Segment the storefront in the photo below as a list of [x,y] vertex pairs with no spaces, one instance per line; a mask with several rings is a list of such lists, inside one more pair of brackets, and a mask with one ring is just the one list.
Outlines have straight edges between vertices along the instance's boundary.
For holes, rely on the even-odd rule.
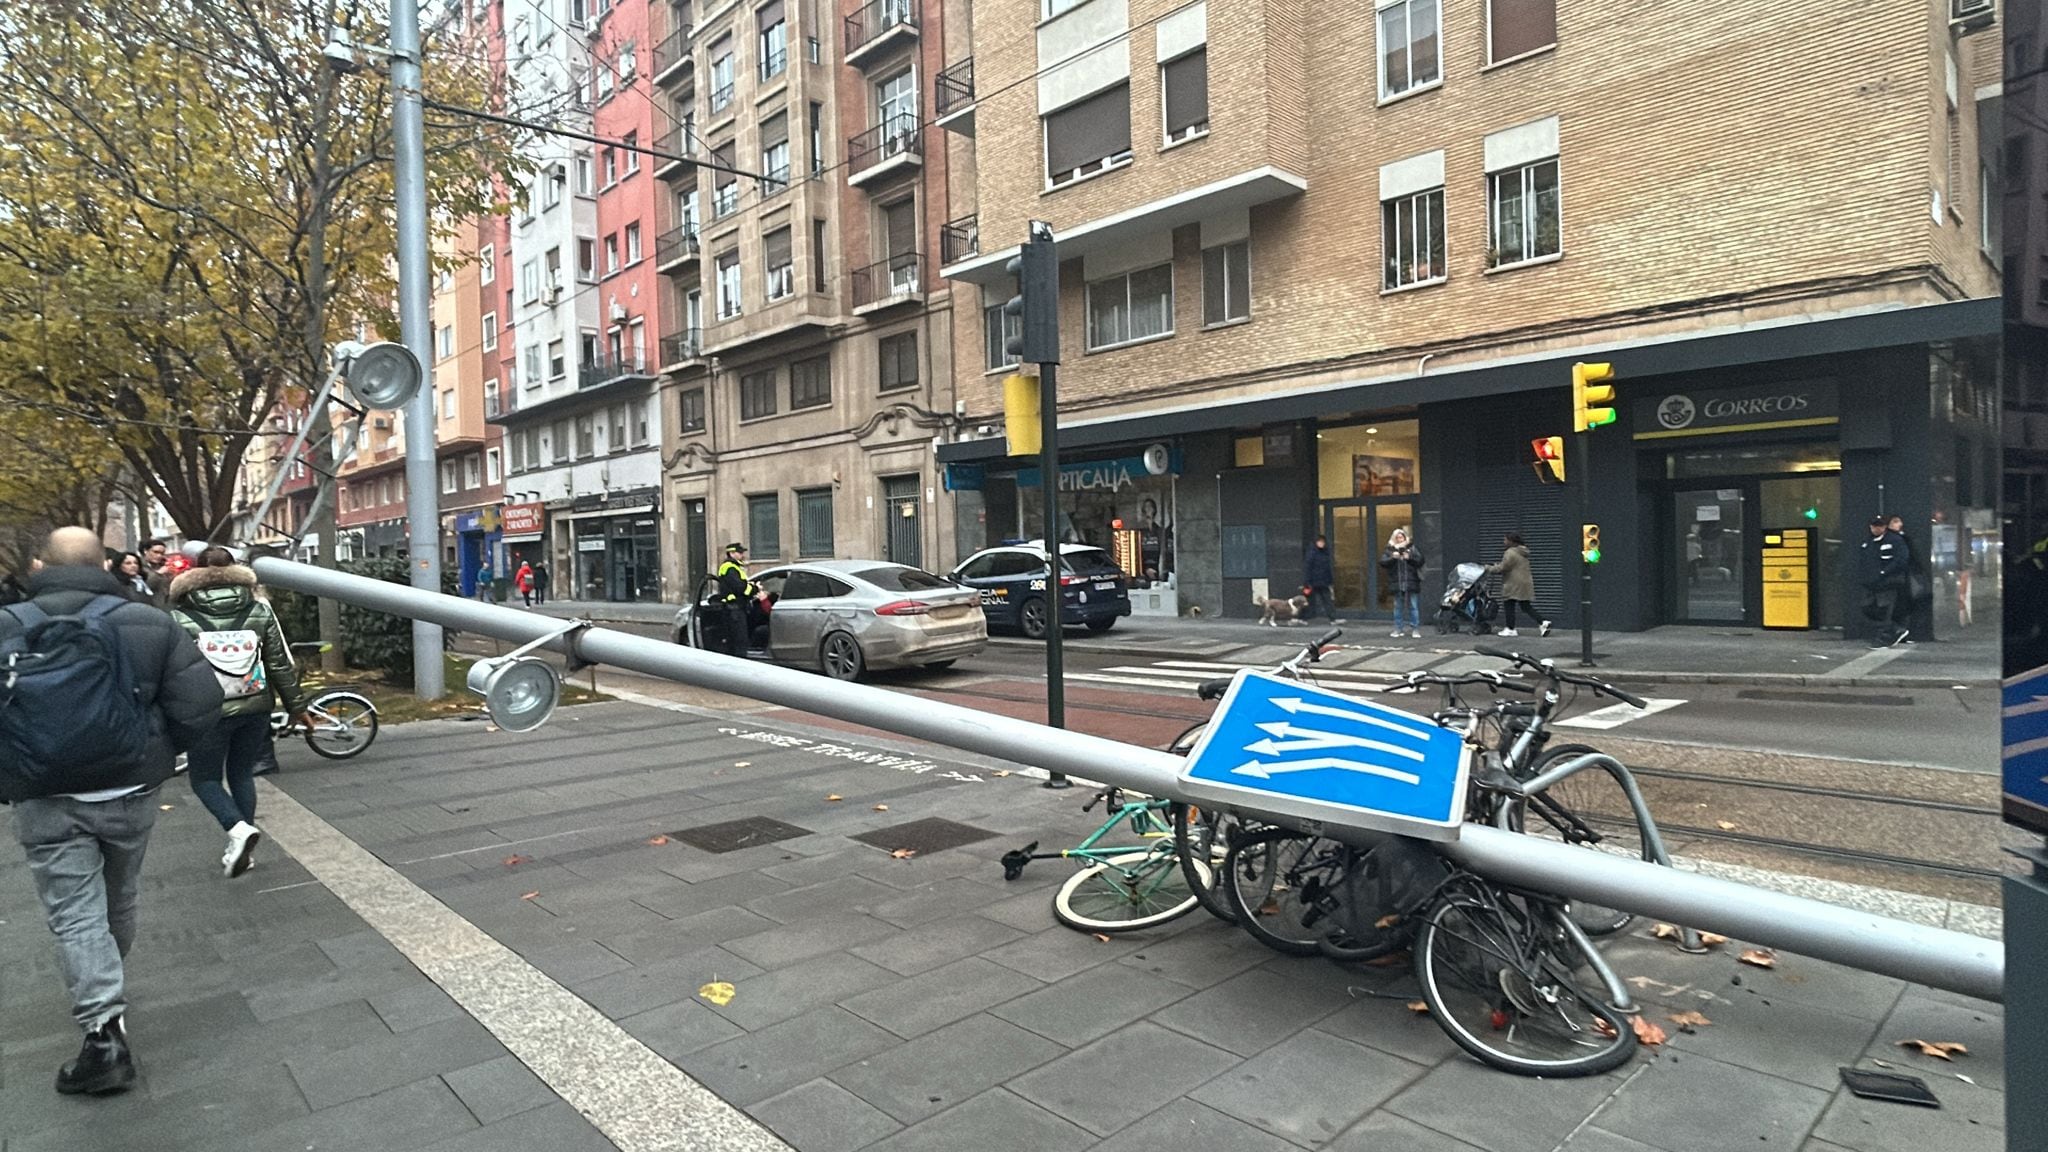
[[576,497],[569,511],[554,516],[556,531],[565,531],[573,559],[568,582],[557,577],[554,592],[562,598],[613,602],[662,600],[662,586],[658,490],[650,488],[636,491]]
[[486,562],[493,570],[495,579],[509,579],[510,573],[505,570],[502,542],[503,515],[497,506],[488,507],[455,513],[450,527],[456,558],[459,587],[464,596],[474,596],[477,591],[477,579]]
[[1393,592],[1378,560],[1396,528],[1414,534],[1420,498],[1420,423],[1412,418],[1319,424],[1315,434],[1317,467],[1318,529],[1329,541],[1334,571],[1333,598],[1337,607],[1353,615],[1392,615]]
[[500,527],[497,554],[493,559],[501,577],[509,582],[522,563],[543,564],[548,556],[545,508],[540,502],[505,504],[500,514]]

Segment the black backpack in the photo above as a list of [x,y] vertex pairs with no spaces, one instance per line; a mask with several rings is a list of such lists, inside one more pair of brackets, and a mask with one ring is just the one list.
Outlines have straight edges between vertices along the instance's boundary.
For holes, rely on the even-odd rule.
[[153,735],[151,718],[109,615],[129,602],[108,594],[94,599],[79,613],[53,617],[29,601],[0,610],[20,623],[22,630],[0,641],[0,801],[7,802],[118,786],[144,755]]

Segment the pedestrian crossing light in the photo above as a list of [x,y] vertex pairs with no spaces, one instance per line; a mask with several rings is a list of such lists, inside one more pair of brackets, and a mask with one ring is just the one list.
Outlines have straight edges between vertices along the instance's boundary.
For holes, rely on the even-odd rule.
[[1819,517],[1819,511],[1817,505],[1810,505],[1804,509],[1802,514],[1804,518],[1810,521],[1817,521]]
[[1597,564],[1601,561],[1600,528],[1597,524],[1583,524],[1582,529],[1582,559],[1587,564]]
[[1562,484],[1566,480],[1563,436],[1551,436],[1531,439],[1533,457],[1532,466],[1542,484]]
[[1596,363],[1580,362],[1573,365],[1574,430],[1583,433],[1592,428],[1614,423],[1617,411],[1611,406],[1617,397],[1614,385],[1605,382],[1612,380],[1614,375],[1611,365],[1603,362]]

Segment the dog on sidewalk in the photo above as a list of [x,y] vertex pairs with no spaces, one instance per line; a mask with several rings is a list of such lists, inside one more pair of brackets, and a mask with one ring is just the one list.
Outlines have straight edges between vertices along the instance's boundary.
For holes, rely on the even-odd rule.
[[1263,598],[1255,596],[1252,603],[1262,608],[1261,624],[1276,626],[1282,622],[1295,625],[1304,623],[1302,616],[1308,605],[1307,597],[1298,595],[1290,598]]

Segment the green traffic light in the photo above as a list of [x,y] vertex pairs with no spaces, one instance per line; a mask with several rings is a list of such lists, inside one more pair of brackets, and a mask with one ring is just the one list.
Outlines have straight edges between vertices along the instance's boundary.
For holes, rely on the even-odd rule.
[[1585,563],[1592,564],[1600,563],[1601,553],[1599,549],[1595,548],[1585,552],[1582,555]]
[[1804,518],[1810,521],[1817,521],[1819,514],[1817,506],[1808,506],[1803,513]]
[[1614,422],[1616,418],[1616,411],[1611,408],[1588,409],[1587,423],[1589,427],[1603,426]]

